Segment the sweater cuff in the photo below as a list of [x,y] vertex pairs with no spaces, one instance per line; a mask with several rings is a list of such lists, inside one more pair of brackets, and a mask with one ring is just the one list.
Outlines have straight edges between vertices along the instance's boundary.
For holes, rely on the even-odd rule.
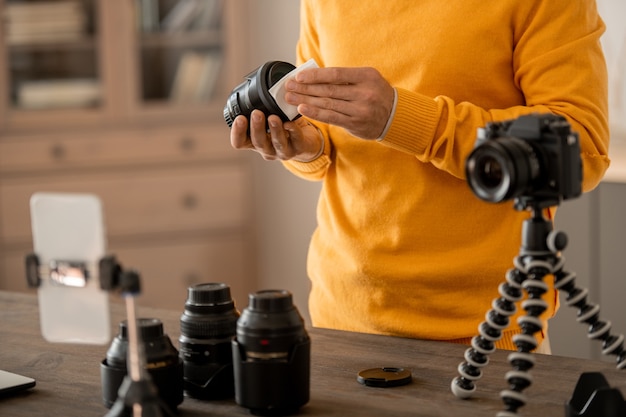
[[395,115],[398,99],[398,94],[396,89],[394,87],[394,97],[391,112],[386,124],[381,135],[375,140],[381,141],[383,140],[390,128]]
[[318,131],[322,140],[321,150],[318,156],[309,161],[299,161],[294,158],[283,163],[290,166],[297,171],[305,173],[312,173],[317,171],[323,169],[331,163],[330,157],[329,157],[331,145],[329,139],[324,136],[318,128]]
[[285,161],[285,164],[291,165],[295,170],[305,173],[310,173],[315,172],[321,169],[330,164],[330,159],[327,155],[323,155],[318,158],[312,161],[308,162],[301,162],[293,160]]
[[411,154],[423,154],[430,144],[437,128],[438,120],[438,106],[435,100],[426,96],[418,94],[397,87],[398,100],[393,120],[387,132],[380,142],[386,145]]

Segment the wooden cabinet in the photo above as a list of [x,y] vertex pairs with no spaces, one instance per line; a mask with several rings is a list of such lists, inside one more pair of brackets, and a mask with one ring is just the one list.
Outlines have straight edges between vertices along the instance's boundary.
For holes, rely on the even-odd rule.
[[224,282],[230,285],[239,307],[247,305],[247,293],[256,290],[251,212],[252,198],[250,171],[246,155],[231,149],[222,110],[227,94],[245,72],[241,29],[233,26],[241,2],[218,0],[0,0],[2,19],[0,34],[0,153],[0,288],[27,291],[23,268],[23,255],[32,250],[29,198],[35,191],[96,193],[103,201],[108,248],[124,265],[139,270],[145,287],[139,304],[183,309],[187,286],[201,282]]

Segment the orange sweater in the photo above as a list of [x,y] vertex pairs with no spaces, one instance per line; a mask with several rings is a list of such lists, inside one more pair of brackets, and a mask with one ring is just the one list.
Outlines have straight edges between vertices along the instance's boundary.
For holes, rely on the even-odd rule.
[[[314,326],[431,339],[468,341],[477,331],[520,247],[522,222],[529,214],[513,210],[512,203],[490,204],[476,198],[465,183],[464,161],[474,146],[477,129],[490,121],[512,119],[524,114],[553,112],[565,116],[580,135],[584,167],[584,190],[596,187],[608,165],[607,93],[605,64],[598,40],[605,29],[592,0],[503,0],[489,3],[483,0],[419,1],[303,0],[301,7],[301,35],[298,45],[298,62],[314,58],[320,66],[374,66],[396,89],[398,97],[395,115],[386,136],[378,142],[354,138],[341,128],[316,123],[325,136],[325,153],[311,163],[286,162],[287,169],[306,179],[324,181],[317,210],[318,226],[309,245],[308,270],[311,281],[310,312]],[[513,348],[509,335],[518,328],[513,319],[510,328],[498,347]],[[544,319],[554,314],[557,294],[552,289],[545,297],[551,306]]]

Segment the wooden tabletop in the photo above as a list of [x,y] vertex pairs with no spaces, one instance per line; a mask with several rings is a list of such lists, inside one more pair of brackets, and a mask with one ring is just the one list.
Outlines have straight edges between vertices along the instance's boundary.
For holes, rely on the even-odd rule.
[[[457,399],[450,391],[450,382],[457,374],[457,365],[463,361],[465,346],[446,343],[344,332],[313,328],[308,330],[312,340],[311,375],[311,399],[297,415],[310,416],[412,416],[466,416],[493,416],[503,408],[499,393],[508,386],[503,376],[511,368],[506,358],[508,352],[497,352],[490,356],[491,360],[478,384],[475,396],[468,400]],[[34,378],[38,381],[35,388],[20,394],[0,399],[0,417],[49,417],[54,416],[75,417],[103,416],[107,411],[102,402],[100,378],[100,364],[109,346],[94,346],[48,343],[40,335],[36,296],[0,291],[0,369]],[[532,372],[535,382],[525,391],[530,403],[520,409],[520,415],[537,417],[542,416],[550,417],[565,416],[564,404],[570,398],[580,374],[586,371],[601,371],[612,386],[626,393],[626,372],[616,370],[612,363],[536,354],[537,362]],[[401,367],[412,371],[412,384],[391,388],[372,388],[357,383],[358,371],[375,367]],[[249,410],[238,406],[233,400],[206,402],[186,397],[179,409],[179,416],[250,416]],[[166,332],[178,348],[179,322],[181,311],[173,311],[139,308],[139,316],[160,318],[163,322]],[[112,324],[114,328],[125,317],[122,305],[112,302]],[[580,341],[586,336],[586,330],[581,326]]]

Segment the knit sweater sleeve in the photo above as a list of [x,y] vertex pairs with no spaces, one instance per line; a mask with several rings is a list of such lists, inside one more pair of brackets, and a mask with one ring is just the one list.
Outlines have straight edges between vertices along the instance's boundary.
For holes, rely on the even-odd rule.
[[570,123],[573,131],[579,133],[584,171],[583,190],[588,191],[598,184],[609,165],[608,150],[609,141],[606,67],[599,40],[606,27],[598,15],[594,1],[552,0],[548,2],[534,2],[525,15],[515,20],[513,62],[514,81],[524,97],[525,104],[501,109],[487,109],[470,102],[457,102],[446,96],[429,97],[418,92],[398,89],[398,102],[394,119],[387,134],[381,144],[412,154],[422,162],[427,162],[459,178],[465,178],[464,164],[475,143],[462,138],[475,137],[477,128],[483,126],[488,122],[512,119],[524,114],[549,112],[564,116]]
[[[566,117],[580,138],[584,171],[583,190],[588,191],[598,184],[609,165],[608,150],[609,141],[606,67],[599,40],[605,28],[593,0],[581,0],[573,3],[569,0],[551,0],[508,3],[502,3],[501,7],[511,7],[511,21],[490,22],[493,39],[511,39],[510,48],[503,48],[503,41],[490,48],[489,43],[475,37],[484,35],[473,33],[472,25],[488,24],[480,21],[467,25],[466,17],[449,13],[445,28],[451,31],[460,29],[463,33],[448,33],[450,39],[464,38],[481,42],[475,49],[469,47],[452,57],[458,68],[477,63],[473,56],[478,52],[481,57],[494,58],[490,62],[509,62],[505,67],[493,68],[493,92],[501,85],[496,82],[512,82],[521,99],[515,99],[507,107],[484,104],[493,100],[473,94],[474,87],[468,84],[464,87],[457,84],[456,97],[432,90],[426,92],[419,88],[406,88],[402,85],[395,85],[398,97],[394,118],[381,144],[412,155],[422,162],[428,163],[463,180],[465,175],[465,160],[473,148],[477,128],[485,126],[488,122],[512,119],[528,113],[554,113]],[[325,61],[326,53],[322,53],[320,46],[324,39],[321,32],[328,18],[317,13],[315,1],[303,1],[301,9],[301,31],[297,50],[299,63],[313,57],[321,66],[334,65]],[[325,138],[324,154],[310,163],[289,161],[284,164],[290,171],[303,178],[315,180],[323,178],[332,162],[333,143],[328,126],[316,123]],[[436,62],[428,62],[432,73],[443,67]],[[449,80],[440,79],[437,85],[445,86]],[[420,32],[420,37],[428,39],[429,34]],[[438,30],[435,36],[445,36]],[[419,62],[414,68],[419,71]],[[511,94],[510,90],[500,95]],[[471,84],[471,76],[466,82]]]

